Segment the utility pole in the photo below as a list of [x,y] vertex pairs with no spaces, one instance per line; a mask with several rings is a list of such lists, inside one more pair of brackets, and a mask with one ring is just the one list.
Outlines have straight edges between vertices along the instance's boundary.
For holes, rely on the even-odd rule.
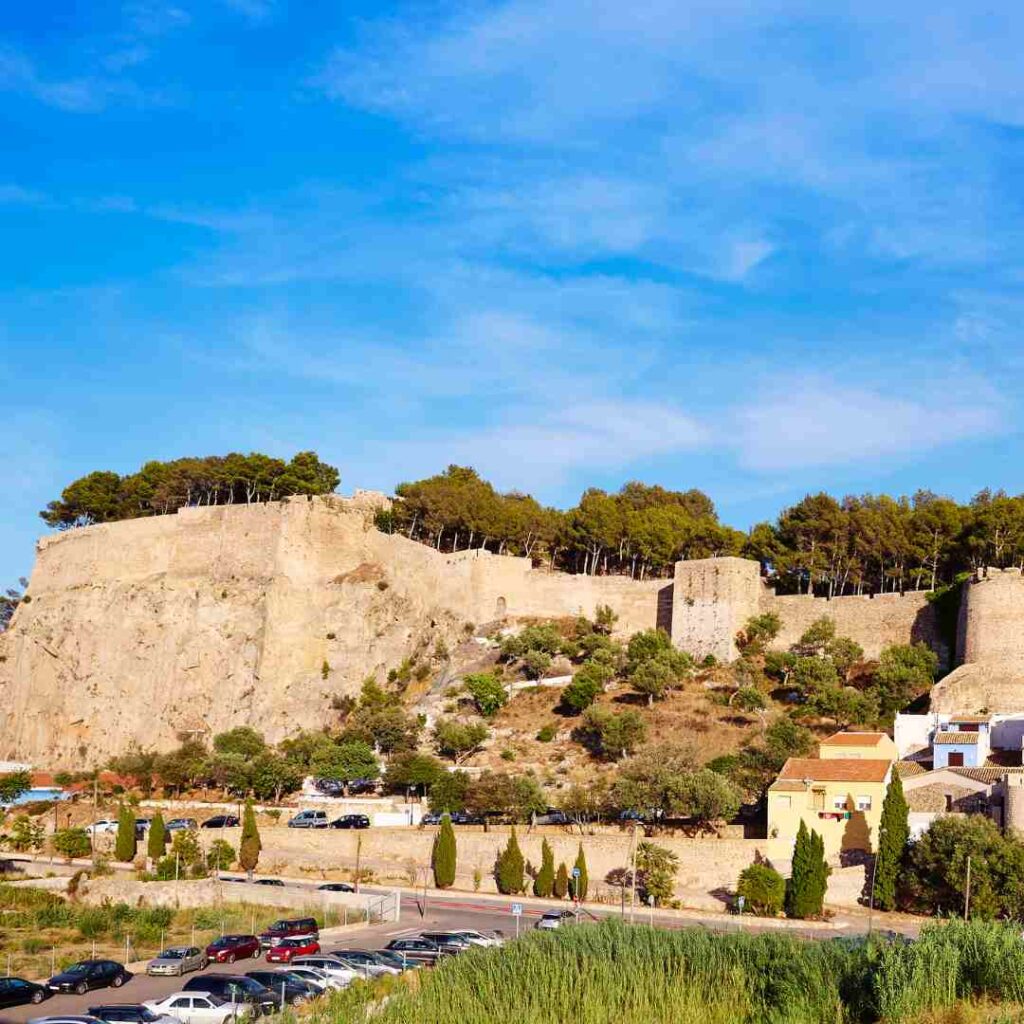
[[971,858],[969,854],[967,858],[966,877],[965,906],[964,904],[964,921],[969,919],[970,898],[971,884]]

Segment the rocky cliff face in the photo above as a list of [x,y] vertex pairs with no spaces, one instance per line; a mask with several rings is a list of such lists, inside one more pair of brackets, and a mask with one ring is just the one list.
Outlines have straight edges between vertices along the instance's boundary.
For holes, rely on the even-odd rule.
[[332,695],[356,691],[367,673],[384,670],[436,637],[455,634],[464,620],[431,589],[429,573],[401,573],[401,550],[407,547],[411,562],[436,553],[374,531],[364,508],[335,499],[298,500],[269,505],[192,509],[170,516],[86,528],[42,540],[28,591],[31,601],[19,607],[12,627],[0,640],[0,752],[44,764],[77,767],[95,764],[135,741],[162,749],[171,748],[185,732],[214,733],[241,723],[256,726],[275,741],[302,727],[319,727],[328,719]]

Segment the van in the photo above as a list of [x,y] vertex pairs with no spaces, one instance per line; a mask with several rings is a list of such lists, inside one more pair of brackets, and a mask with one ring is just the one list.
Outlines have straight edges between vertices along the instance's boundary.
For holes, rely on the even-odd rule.
[[293,828],[327,828],[329,824],[327,814],[324,810],[302,810],[288,821],[288,827]]

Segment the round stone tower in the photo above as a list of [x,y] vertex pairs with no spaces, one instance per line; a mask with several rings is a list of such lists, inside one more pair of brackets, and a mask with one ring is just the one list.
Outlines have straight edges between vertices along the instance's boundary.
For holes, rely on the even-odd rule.
[[1024,835],[1024,774],[1018,773],[1007,774],[1003,777],[1004,803],[1004,818],[1003,825],[1006,832],[1015,834],[1019,837]]
[[1024,578],[1019,569],[996,569],[988,568],[966,585],[962,601],[960,627],[960,660],[964,663],[1011,664],[1024,665]]

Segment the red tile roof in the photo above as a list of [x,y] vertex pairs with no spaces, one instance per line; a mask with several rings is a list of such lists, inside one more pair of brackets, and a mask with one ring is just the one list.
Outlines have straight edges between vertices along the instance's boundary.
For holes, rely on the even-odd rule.
[[935,736],[933,741],[935,745],[976,745],[979,741],[980,733],[974,732],[939,731]]
[[888,739],[886,734],[879,732],[855,732],[843,731],[835,734],[825,740],[821,741],[821,745],[834,746],[878,746],[884,739]]
[[892,766],[892,761],[880,759],[830,759],[788,758],[779,775],[779,780],[790,781],[810,780],[817,782],[884,782]]

